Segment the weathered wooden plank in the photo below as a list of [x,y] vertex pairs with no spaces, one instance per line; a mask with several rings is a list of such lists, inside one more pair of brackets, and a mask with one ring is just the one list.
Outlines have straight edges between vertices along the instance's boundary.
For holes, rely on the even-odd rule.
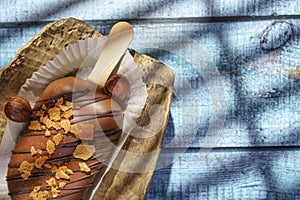
[[177,153],[162,153],[158,163],[163,163],[163,160],[167,159],[171,156],[178,157],[171,163],[167,167],[159,168],[154,174],[146,199],[236,199],[300,199],[299,185],[300,172],[299,168],[295,167],[300,165],[299,159],[295,159],[300,155],[299,147],[298,149],[242,149],[234,149],[212,150],[207,152],[195,150],[188,150],[183,154],[177,155]]
[[[123,134],[131,134],[126,141],[112,166],[100,186],[101,193],[97,193],[94,197],[96,199],[131,199],[132,195],[138,199],[143,199],[145,195],[157,161],[168,119],[171,101],[174,78],[173,72],[165,65],[148,56],[132,51],[135,62],[139,68],[142,78],[146,85],[148,96],[140,117],[137,119],[130,132]],[[25,45],[19,50],[14,59],[1,69],[0,74],[0,86],[6,90],[1,90],[0,106],[3,108],[9,97],[17,95],[18,91],[27,78],[31,77],[32,73],[36,71],[61,50],[71,44],[88,37],[104,37],[89,25],[79,20],[73,18],[69,18],[49,23]],[[0,113],[0,141],[1,141],[7,121],[3,109]],[[133,183],[127,183],[130,179]],[[0,156],[8,156],[4,154]],[[122,187],[126,184],[126,188]]]
[[1,15],[0,22],[11,22],[38,21],[57,20],[62,18],[73,17],[83,20],[96,20],[119,19],[134,19],[173,18],[206,17],[246,16],[261,16],[284,15],[298,15],[300,7],[298,0],[281,1],[271,0],[245,0],[241,1],[237,0],[222,0],[216,1],[194,0],[188,0],[182,1],[178,0],[170,1],[159,0],[151,1],[142,0],[120,1],[119,0],[105,1],[92,0],[88,1],[72,0],[64,1],[54,0],[50,1],[18,0],[13,1],[1,1],[0,6],[0,11]]
[[[135,32],[135,37],[131,47],[136,50],[159,60],[171,67],[175,73],[175,84],[171,109],[171,116],[165,139],[165,144],[174,147],[228,147],[263,146],[295,146],[300,145],[300,141],[297,133],[299,117],[299,91],[298,82],[289,78],[289,70],[294,69],[300,62],[298,57],[300,48],[298,36],[295,32],[299,27],[300,20],[285,20],[292,24],[294,32],[290,39],[278,49],[271,51],[266,51],[261,48],[260,39],[264,32],[275,20],[240,22],[205,23],[193,21],[158,21],[150,24],[147,20],[132,21]],[[4,57],[0,62],[8,62],[9,58],[14,56],[19,44],[27,41],[39,28],[41,24],[16,28],[8,27],[0,29],[4,39],[0,40],[0,55]],[[89,21],[89,23],[102,33],[106,34],[114,21]]]

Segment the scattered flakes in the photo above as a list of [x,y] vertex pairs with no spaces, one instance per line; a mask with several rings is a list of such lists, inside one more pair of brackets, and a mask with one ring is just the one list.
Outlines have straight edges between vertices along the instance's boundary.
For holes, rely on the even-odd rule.
[[51,179],[46,180],[47,185],[50,187],[51,187],[51,189],[52,197],[55,198],[60,194],[60,190],[58,190],[57,185],[56,179],[53,177],[49,178]]
[[74,157],[80,159],[84,160],[88,160],[95,152],[96,150],[94,146],[92,145],[79,144],[74,151],[73,154]]
[[61,111],[65,112],[65,111],[69,110],[68,106],[64,105],[60,105],[59,107]]
[[44,103],[42,106],[42,109],[46,110],[47,108]]
[[49,163],[45,163],[44,166],[45,167],[49,169],[53,168],[51,167],[53,166]]
[[67,119],[68,119],[73,116],[73,112],[72,109],[70,109],[68,110],[63,113],[63,117]]
[[54,198],[58,197],[59,193],[60,195],[60,190],[59,190],[55,187],[51,187],[52,198],[53,197]]
[[59,182],[58,187],[60,188],[64,188],[67,183],[63,181],[61,182]]
[[35,167],[41,169],[48,157],[46,156],[42,156],[38,157],[35,161]]
[[39,190],[41,189],[41,186],[35,186],[33,190],[31,191],[29,197],[31,198],[29,199],[38,200],[47,200],[48,192],[47,190],[42,190],[44,191]]
[[47,200],[47,197],[49,193],[47,190],[42,190],[44,191],[40,191],[38,192],[38,196],[37,200]]
[[56,186],[57,182],[56,184],[56,179],[54,177],[50,177],[52,178],[46,180],[47,185],[51,187],[54,186]]
[[31,191],[29,197],[32,199],[36,198],[38,195],[38,191],[40,190],[41,186],[34,186],[33,190]]
[[84,140],[93,140],[94,136],[94,125],[92,124],[73,124],[72,126],[71,124],[71,128],[70,132],[74,134],[76,138]]
[[46,149],[47,151],[50,155],[54,153],[55,149],[55,143],[53,141],[49,140],[47,140],[46,145]]
[[71,127],[70,121],[67,119],[62,119],[60,125],[61,123],[61,127],[65,130],[66,133],[70,131]]
[[42,150],[38,149],[36,149],[38,154],[41,155],[43,153]]
[[79,165],[81,171],[86,172],[90,172],[90,169],[86,162],[80,162]]
[[70,108],[72,108],[73,107],[73,103],[69,101],[65,101],[67,102],[64,104]]
[[58,170],[57,166],[53,165],[55,166],[52,166],[52,171],[51,169],[52,173],[54,173]]
[[21,173],[21,177],[25,180],[27,180],[30,175],[31,175],[31,171],[32,171],[34,167],[34,163],[31,163],[27,161],[23,161],[20,166],[19,169],[19,170]]
[[34,156],[38,154],[38,152],[33,145],[32,147],[31,145],[31,149],[30,152],[31,150],[31,155]]
[[37,154],[41,155],[42,154],[42,150],[38,149],[37,149],[33,146],[31,146],[31,151],[30,149],[32,156],[38,155]]
[[58,179],[70,179],[69,175],[72,175],[73,173],[73,172],[70,168],[69,170],[66,166],[63,166],[59,167],[59,168],[55,170],[55,178]]
[[57,130],[61,129],[62,127],[61,126],[61,122],[55,122],[53,125],[53,127]]
[[70,175],[74,174],[72,170],[71,169],[67,169],[66,172],[69,176]]
[[69,175],[67,175],[64,171],[60,170],[57,170],[55,174],[55,178],[58,179],[68,179],[69,180],[70,179]]
[[35,116],[41,117],[39,118],[42,118],[44,117],[44,111],[43,110],[39,110],[34,113],[35,115]]
[[45,135],[47,137],[51,136],[51,132],[47,129],[46,128]]
[[56,146],[59,145],[63,138],[63,135],[60,133],[57,134],[53,136],[53,140]]
[[50,108],[48,111],[48,115],[49,113],[50,120],[54,121],[58,121],[62,118],[60,118],[61,113],[60,112],[60,108],[56,107],[52,107],[54,108]]
[[64,100],[63,97],[60,97],[57,101],[55,105],[55,107],[59,107],[58,108],[62,105]]
[[42,119],[42,123],[45,124],[48,129],[49,129],[54,126],[55,123],[51,121],[48,117],[49,116],[44,116]]
[[32,120],[34,121],[31,121],[29,126],[28,127],[29,130],[42,130],[42,128],[40,122],[36,120]]

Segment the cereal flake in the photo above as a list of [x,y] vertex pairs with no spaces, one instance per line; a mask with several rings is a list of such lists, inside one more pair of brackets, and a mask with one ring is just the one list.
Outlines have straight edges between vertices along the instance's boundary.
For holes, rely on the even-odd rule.
[[80,159],[84,160],[88,160],[95,152],[96,150],[94,146],[92,145],[79,144],[74,151],[73,154],[74,157]]
[[54,153],[55,149],[55,143],[53,141],[49,140],[47,140],[46,145],[46,149],[47,151],[50,155]]
[[31,121],[29,126],[28,127],[29,130],[42,130],[42,128],[40,122],[36,120],[32,120],[34,121]]
[[21,177],[25,180],[27,180],[30,175],[31,175],[31,171],[32,171],[34,167],[34,163],[29,162],[25,160],[25,161],[22,162],[19,168],[19,170],[21,173]]
[[57,134],[53,136],[53,140],[56,146],[59,145],[63,138],[63,135],[60,133]]
[[79,165],[81,171],[84,172],[90,172],[90,169],[86,162],[80,162]]
[[61,113],[60,112],[60,108],[56,107],[52,107],[54,108],[50,108],[48,111],[50,119],[50,120],[54,121],[58,121],[62,118],[60,118]]

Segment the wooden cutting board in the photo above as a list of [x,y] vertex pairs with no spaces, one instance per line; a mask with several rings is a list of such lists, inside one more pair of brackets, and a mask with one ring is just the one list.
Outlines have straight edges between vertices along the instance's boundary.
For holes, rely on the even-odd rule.
[[[143,135],[151,133],[149,137],[139,137],[129,136],[122,149],[127,153],[118,156],[114,165],[119,167],[110,169],[104,178],[93,199],[142,199],[144,198],[154,170],[156,165],[163,139],[168,119],[171,101],[174,78],[173,72],[164,64],[146,55],[131,50],[132,55],[142,74],[143,79],[147,86],[148,98],[145,106],[141,115],[136,121],[138,125],[133,131],[136,135]],[[99,33],[93,27],[79,20],[73,18],[69,18],[53,22],[47,25],[29,41],[26,45],[19,49],[14,59],[0,70],[0,104],[1,108],[0,115],[0,139],[1,141],[7,121],[3,108],[9,97],[17,94],[20,88],[30,76],[49,60],[53,59],[54,55],[76,41],[90,37],[104,37]],[[152,109],[157,107],[158,105],[160,109]]]

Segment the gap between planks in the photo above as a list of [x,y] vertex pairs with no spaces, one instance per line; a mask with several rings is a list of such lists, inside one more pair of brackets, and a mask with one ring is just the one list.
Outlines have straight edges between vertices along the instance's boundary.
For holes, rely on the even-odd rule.
[[251,151],[291,151],[300,150],[300,146],[298,145],[294,145],[296,146],[260,146],[240,147],[214,147],[210,148],[206,147],[190,147],[186,148],[182,147],[167,147],[162,149],[162,152],[165,153],[182,153],[184,152],[189,153],[193,153],[201,151],[206,152],[204,151],[215,152],[225,152],[227,151],[232,152]]
[[[279,20],[296,19],[300,19],[300,15],[268,15],[262,16],[251,15],[247,16],[225,16],[203,17],[194,17],[172,18],[154,18],[150,19],[144,18],[133,18],[111,19],[89,20],[83,20],[84,22],[89,23],[105,22],[107,24],[114,23],[118,21],[127,21],[133,24],[165,23],[187,23],[198,22],[204,23],[233,22],[244,22],[251,21],[274,20]],[[16,28],[38,26],[48,24],[54,21],[25,21],[23,22],[0,22],[0,28]]]

